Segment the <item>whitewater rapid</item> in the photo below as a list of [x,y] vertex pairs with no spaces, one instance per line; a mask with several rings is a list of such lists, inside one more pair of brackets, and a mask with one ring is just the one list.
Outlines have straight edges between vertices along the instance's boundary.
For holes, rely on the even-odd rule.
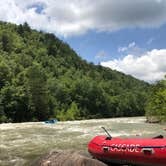
[[150,124],[146,123],[145,117],[134,117],[130,118],[122,118],[102,119],[98,119],[75,121],[60,122],[53,124],[46,124],[42,122],[16,123],[0,124],[0,166],[16,166],[29,165],[35,158],[39,157],[47,152],[52,149],[68,149],[87,150],[87,145],[90,140],[97,135],[103,135],[105,134],[101,127],[103,126],[108,129],[108,130],[114,138],[118,136],[123,137],[152,137],[161,134],[166,136],[166,131],[162,130],[166,127],[164,125],[154,124]]

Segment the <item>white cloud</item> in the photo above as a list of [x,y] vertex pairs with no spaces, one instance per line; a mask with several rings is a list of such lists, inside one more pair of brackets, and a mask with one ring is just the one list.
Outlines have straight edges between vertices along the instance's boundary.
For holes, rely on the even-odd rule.
[[[67,36],[72,35],[85,34],[88,30],[105,31],[112,31],[124,28],[137,27],[142,27],[140,28],[149,27],[158,27],[166,22],[166,0],[117,0],[95,0],[95,2],[90,0],[29,0],[25,1],[21,0],[0,0],[0,20],[13,22],[18,24],[22,23],[26,21],[34,28],[40,29],[55,33],[61,35]],[[41,12],[37,13],[36,10],[37,5],[41,6]]]
[[96,58],[103,58],[107,56],[108,55],[104,50],[100,50],[102,51],[99,51],[95,57]]
[[118,52],[124,52],[128,50],[128,47],[119,47],[118,50]]
[[135,47],[137,45],[135,44],[137,43],[133,42],[129,44],[128,47],[131,48]]
[[150,45],[155,39],[153,37],[149,38],[149,40],[145,43],[148,45]]
[[118,50],[116,50],[120,53],[127,54],[131,54],[137,56],[138,56],[144,53],[145,51],[145,49],[139,47],[135,42],[132,42],[130,43],[126,46],[122,47],[118,47]]
[[118,52],[125,52],[131,49],[136,47],[136,43],[134,42],[130,43],[129,42],[128,46],[123,47],[119,47],[118,50]]
[[155,49],[153,50],[152,50],[143,54],[143,55],[138,57],[130,54],[126,56],[122,59],[115,59],[111,61],[106,62],[102,62],[101,65],[107,67],[129,74],[139,79],[144,80],[148,82],[153,82],[164,78],[164,75],[166,75],[166,49],[163,49],[159,50]]

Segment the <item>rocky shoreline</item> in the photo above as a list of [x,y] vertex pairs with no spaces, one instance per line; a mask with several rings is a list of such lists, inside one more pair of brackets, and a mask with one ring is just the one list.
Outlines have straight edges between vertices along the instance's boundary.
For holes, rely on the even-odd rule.
[[95,159],[94,159],[87,153],[83,151],[79,151],[69,150],[65,151],[57,150],[52,150],[47,154],[38,159],[31,164],[31,166],[109,166],[104,163]]
[[149,123],[160,123],[160,121],[154,116],[149,116],[146,118],[146,122]]

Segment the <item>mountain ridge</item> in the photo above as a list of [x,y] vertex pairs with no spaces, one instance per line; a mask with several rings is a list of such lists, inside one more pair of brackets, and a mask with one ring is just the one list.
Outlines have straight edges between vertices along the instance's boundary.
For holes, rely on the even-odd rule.
[[59,39],[53,34],[32,30],[26,22],[22,25],[17,25],[9,23],[0,22],[0,106],[0,113],[2,122],[10,121],[14,122],[31,121],[39,121],[51,118],[57,118],[61,120],[87,119],[92,118],[101,118],[125,116],[137,116],[144,115],[144,105],[147,98],[150,85],[131,76],[111,69],[89,63],[85,60],[82,60],[72,48],[66,43]]

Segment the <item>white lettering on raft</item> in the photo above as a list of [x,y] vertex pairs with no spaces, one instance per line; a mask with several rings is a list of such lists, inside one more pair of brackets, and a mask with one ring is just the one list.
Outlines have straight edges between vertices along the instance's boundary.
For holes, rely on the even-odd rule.
[[115,152],[134,152],[138,153],[139,152],[138,147],[141,145],[137,144],[112,144],[110,148],[109,149],[110,151]]

